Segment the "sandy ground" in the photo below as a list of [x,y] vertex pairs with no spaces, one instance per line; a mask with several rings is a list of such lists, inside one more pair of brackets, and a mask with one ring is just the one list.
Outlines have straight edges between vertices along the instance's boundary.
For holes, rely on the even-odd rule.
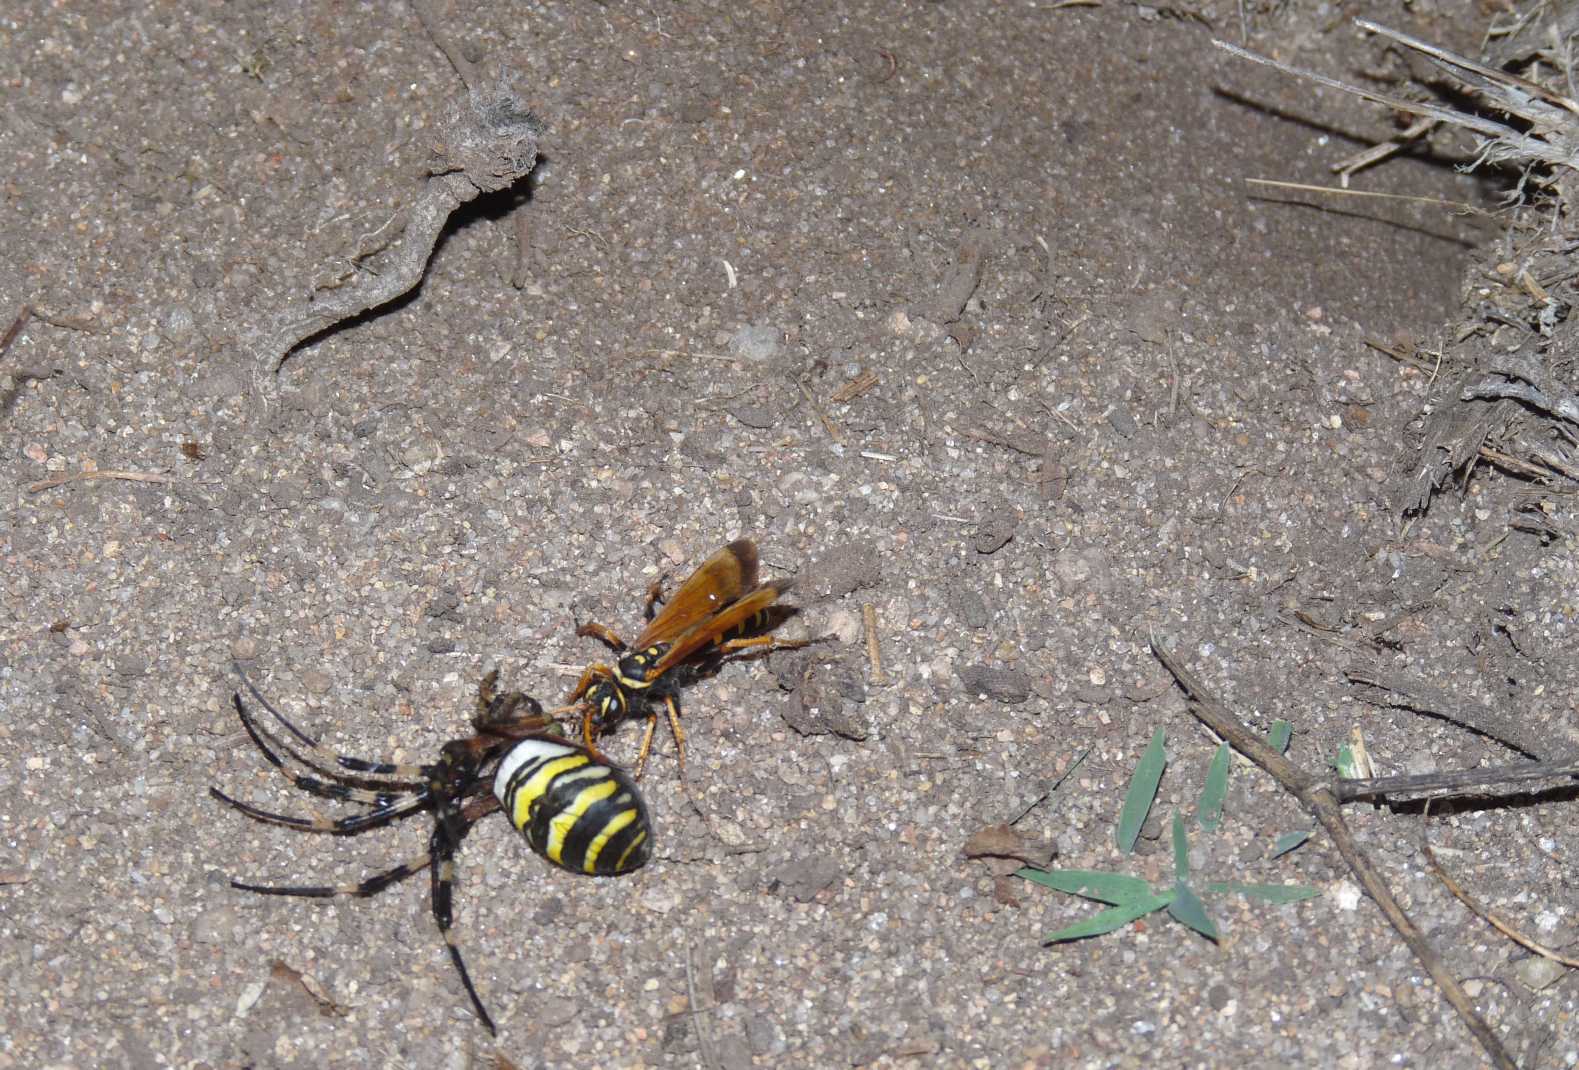
[[[0,650],[0,1067],[800,1067],[1479,1066],[1481,1054],[1321,835],[1279,859],[1273,841],[1312,822],[1270,779],[1238,763],[1219,832],[1194,836],[1192,870],[1214,879],[1307,883],[1323,894],[1296,907],[1213,898],[1217,945],[1158,915],[1105,937],[1047,948],[1043,936],[1098,909],[963,856],[969,836],[1004,822],[1069,865],[1172,881],[1171,814],[1192,811],[1214,744],[1145,646],[1158,633],[1251,724],[1293,723],[1292,758],[1321,770],[1357,727],[1384,772],[1507,760],[1505,749],[1444,722],[1361,703],[1343,670],[1368,664],[1515,711],[1559,750],[1573,743],[1576,566],[1571,551],[1507,532],[1508,481],[1484,471],[1405,526],[1394,494],[1434,383],[1363,340],[1448,341],[1498,229],[1421,204],[1293,202],[1244,185],[1251,176],[1331,184],[1330,164],[1396,128],[1381,110],[1224,58],[1209,38],[1240,35],[1239,9],[967,3],[492,5],[448,23],[472,61],[505,61],[545,126],[535,187],[482,198],[459,213],[416,294],[301,347],[258,392],[245,336],[277,309],[380,277],[379,236],[422,189],[436,122],[462,86],[409,7],[23,3],[0,16],[5,321],[26,301],[41,310],[5,354],[5,635]],[[370,900],[306,901],[248,896],[228,881],[347,882],[422,852],[428,819],[339,840],[253,823],[207,796],[212,783],[264,807],[312,810],[253,750],[230,709],[239,658],[264,692],[334,749],[421,762],[464,733],[482,673],[554,700],[603,649],[573,633],[576,618],[632,629],[647,586],[744,534],[758,540],[769,576],[800,575],[791,634],[839,634],[817,652],[732,665],[685,694],[693,809],[664,734],[642,785],[658,822],[657,858],[632,878],[592,880],[550,870],[498,816],[479,822],[460,858],[456,935],[502,1034],[478,1028],[442,948],[421,876]],[[1419,807],[1349,807],[1348,819],[1524,1066],[1574,1064],[1574,990],[1464,911],[1423,868]],[[1434,810],[1438,851],[1488,904],[1555,947],[1575,939],[1570,797]],[[1393,4],[1249,9],[1252,46],[1347,77],[1383,77],[1389,58],[1346,17],[1400,18]],[[1364,188],[1478,203],[1487,193],[1446,142],[1363,175]],[[1120,856],[1111,832],[1137,754],[1160,726],[1171,762],[1138,852]],[[1415,4],[1412,31],[1472,49],[1480,27]],[[981,272],[962,309],[945,299],[964,259]],[[883,673],[873,674],[861,620],[875,610]],[[634,725],[605,742],[629,760]]]

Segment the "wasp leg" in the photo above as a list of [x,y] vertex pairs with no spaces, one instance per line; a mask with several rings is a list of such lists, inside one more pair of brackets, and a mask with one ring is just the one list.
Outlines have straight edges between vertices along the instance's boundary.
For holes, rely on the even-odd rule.
[[595,681],[602,679],[609,679],[613,677],[613,670],[606,665],[596,662],[585,669],[574,688],[566,698],[566,704],[575,704],[584,697]]
[[645,595],[644,608],[644,619],[650,623],[656,615],[656,608],[663,600],[663,587],[668,577],[668,573],[663,573],[650,585]]
[[[591,757],[595,760],[607,764],[613,764],[603,753],[597,745],[596,740],[597,733],[594,723],[595,711],[590,705],[583,708],[582,728],[583,744]],[[636,776],[640,776],[639,767]]]
[[579,624],[576,631],[577,637],[590,637],[598,639],[617,652],[621,652],[627,649],[627,644],[615,633],[609,628],[603,625],[589,622],[585,624]]
[[753,654],[765,654],[775,650],[788,650],[802,648],[813,644],[833,640],[835,636],[830,635],[804,639],[784,639],[769,635],[730,639],[718,644],[715,652],[723,656],[749,651]]
[[649,756],[658,720],[658,714],[654,711],[649,713],[647,725],[634,770],[634,777],[639,780],[644,772]]
[[678,704],[675,696],[666,696],[665,700],[668,719],[676,745],[677,760],[681,782],[689,796],[690,790],[687,775],[685,752],[685,734],[679,715]]

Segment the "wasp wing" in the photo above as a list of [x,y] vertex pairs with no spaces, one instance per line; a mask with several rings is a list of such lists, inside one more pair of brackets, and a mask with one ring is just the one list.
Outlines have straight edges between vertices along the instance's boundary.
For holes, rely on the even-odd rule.
[[717,614],[698,623],[673,641],[671,646],[647,671],[646,680],[654,680],[705,648],[761,628],[760,620],[792,585],[787,581],[776,581],[758,587],[745,597],[733,603]]
[[748,539],[741,539],[729,544],[708,559],[684,581],[634,643],[633,650],[641,651],[657,643],[672,642],[703,624],[757,587],[759,560],[756,544]]

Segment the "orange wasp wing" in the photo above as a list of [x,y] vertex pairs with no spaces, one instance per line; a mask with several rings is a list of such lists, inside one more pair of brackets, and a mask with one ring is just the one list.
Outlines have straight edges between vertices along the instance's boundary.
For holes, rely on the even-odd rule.
[[729,544],[709,558],[687,578],[636,640],[632,649],[640,652],[657,643],[673,641],[727,608],[757,586],[759,559],[755,543],[748,539],[741,539]]
[[749,625],[753,619],[773,606],[791,585],[787,580],[760,585],[745,597],[733,603],[714,615],[699,622],[677,638],[657,662],[647,670],[646,680],[655,680],[703,648],[724,639],[739,628]]

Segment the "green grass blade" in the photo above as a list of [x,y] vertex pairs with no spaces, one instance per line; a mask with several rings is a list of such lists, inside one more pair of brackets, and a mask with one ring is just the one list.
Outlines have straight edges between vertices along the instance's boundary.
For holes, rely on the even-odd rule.
[[1130,854],[1155,798],[1166,763],[1163,729],[1158,728],[1137,764],[1124,800],[1116,831],[1116,844],[1121,852]]
[[1173,893],[1161,894],[1152,893],[1142,900],[1107,909],[1083,921],[1059,930],[1043,938],[1043,944],[1057,943],[1101,935],[1114,931],[1153,911],[1169,906],[1173,899]]
[[1337,774],[1340,778],[1357,779],[1359,775],[1357,764],[1351,747],[1347,744],[1340,746],[1336,763]]
[[1305,901],[1321,895],[1320,889],[1299,885],[1263,884],[1249,884],[1233,881],[1226,882],[1214,882],[1205,886],[1206,891],[1216,894],[1237,894],[1270,903],[1282,905]]
[[1189,846],[1184,818],[1179,812],[1175,811],[1172,824],[1172,839],[1176,882],[1187,882],[1189,875]]
[[1140,901],[1155,894],[1149,884],[1143,880],[1129,875],[1077,869],[1043,870],[1026,867],[1017,871],[1015,875],[1056,890],[1115,905],[1125,905]]
[[1200,827],[1209,832],[1215,831],[1221,823],[1223,806],[1227,791],[1231,754],[1229,745],[1225,742],[1220,745],[1211,762],[1197,808],[1196,820]]
[[1273,851],[1268,857],[1274,859],[1290,852],[1302,845],[1307,841],[1310,835],[1310,830],[1298,830],[1281,835],[1275,842]]
[[1274,722],[1268,737],[1269,746],[1281,754],[1285,753],[1292,737],[1292,726],[1288,721],[1279,719]]
[[1168,913],[1181,923],[1214,941],[1220,939],[1217,927],[1207,914],[1204,905],[1196,893],[1185,883],[1181,881],[1176,885],[1174,897],[1168,907]]

